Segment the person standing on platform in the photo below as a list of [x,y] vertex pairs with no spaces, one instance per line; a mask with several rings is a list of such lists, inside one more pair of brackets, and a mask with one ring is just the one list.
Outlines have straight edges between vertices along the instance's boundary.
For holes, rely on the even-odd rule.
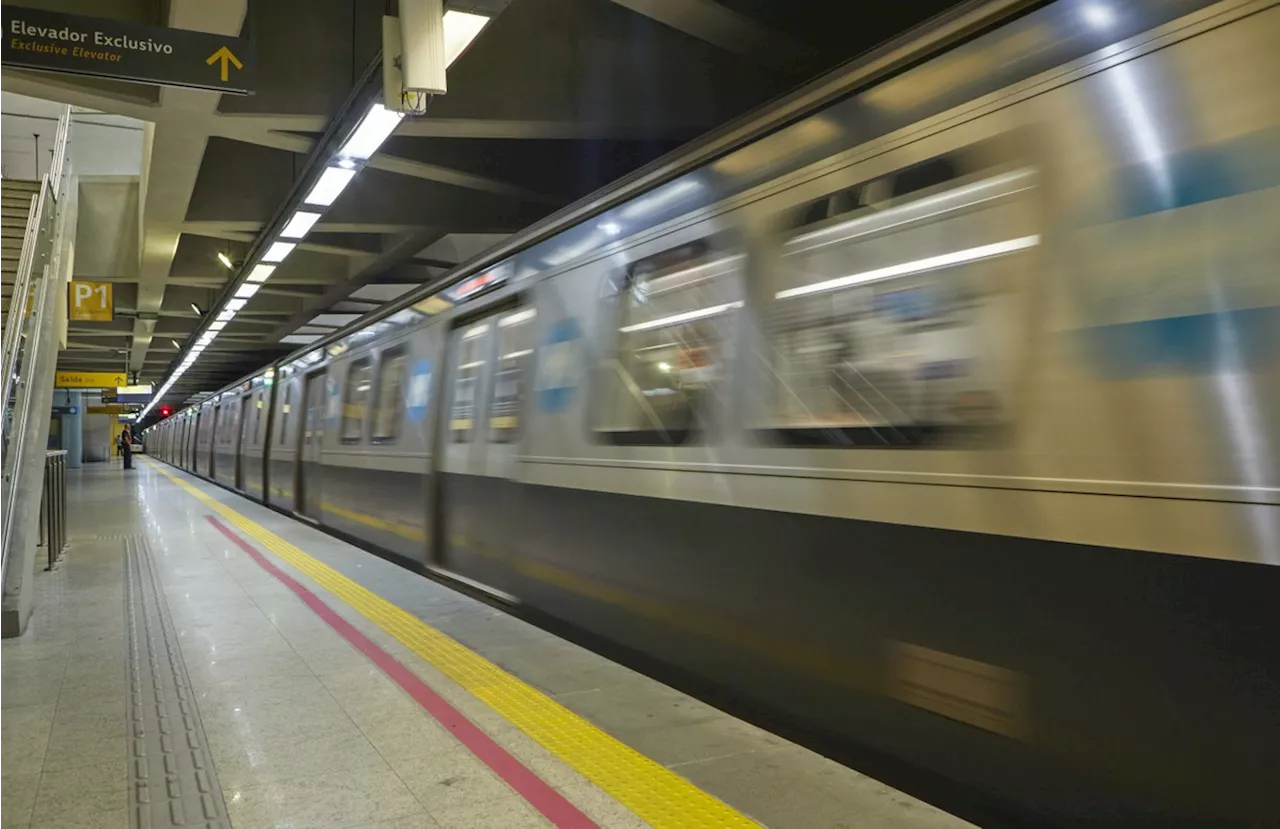
[[127,426],[122,432],[120,438],[123,461],[123,468],[127,470],[132,468],[132,437]]

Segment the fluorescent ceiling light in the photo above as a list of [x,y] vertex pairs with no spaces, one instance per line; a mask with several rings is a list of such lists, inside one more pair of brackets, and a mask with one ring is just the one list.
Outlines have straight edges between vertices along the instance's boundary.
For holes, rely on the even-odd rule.
[[225,322],[234,318],[236,311],[229,308],[226,308],[217,315],[217,321],[221,321]]
[[295,243],[275,241],[263,256],[261,261],[269,263],[278,263],[284,260],[292,251],[296,247]]
[[176,339],[170,339],[170,341],[173,345],[176,348],[180,350],[182,346],[181,345]]
[[450,10],[443,15],[445,58],[446,67],[459,57],[489,21],[489,17],[472,13]]
[[292,239],[299,239],[304,238],[321,216],[318,212],[299,210],[293,216],[284,228],[279,234],[281,238]]
[[357,172],[353,169],[342,169],[328,166],[305,199],[305,203],[313,205],[328,206],[332,204],[354,177]]
[[1014,239],[867,271],[777,292],[776,297],[782,299],[832,291],[897,277],[931,271],[1014,253],[1038,245],[1040,240],[1038,234]]
[[247,278],[247,282],[260,283],[266,281],[275,269],[275,265],[259,264],[252,269]]
[[741,300],[682,313],[620,328],[620,333],[631,333],[641,331],[650,330],[712,317],[733,309],[740,308],[743,304]]
[[247,300],[234,298],[227,301],[225,308],[234,312],[238,312],[240,310],[247,304]]
[[234,269],[234,264],[230,258],[223,252],[219,251],[217,255],[218,260],[228,269]]
[[[403,114],[389,110],[382,105],[375,103],[371,108],[339,152],[339,156],[364,160],[370,158],[399,125]],[[448,12],[445,17],[446,61],[448,60]]]
[[280,343],[299,344],[303,345],[312,343],[321,338],[321,335],[288,335],[280,339]]
[[202,316],[204,312],[200,308],[196,303],[192,302],[190,306],[195,313]]
[[259,285],[251,283],[244,283],[238,287],[234,295],[237,298],[247,299],[253,296],[259,289]]
[[227,322],[223,321],[217,320],[210,324],[208,330],[217,332],[222,330],[225,326]]

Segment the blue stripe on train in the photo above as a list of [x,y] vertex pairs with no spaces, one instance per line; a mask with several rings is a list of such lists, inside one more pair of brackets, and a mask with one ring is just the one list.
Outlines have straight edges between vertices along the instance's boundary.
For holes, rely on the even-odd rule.
[[[1097,372],[1112,380],[1148,375],[1205,373],[1223,369],[1247,369],[1280,356],[1280,307],[1265,307],[1092,326],[1077,332],[1079,342]],[[1159,175],[1154,164],[1135,164],[1113,170],[1110,202],[1101,214],[1095,212],[1082,225],[1115,222],[1204,203],[1280,186],[1280,128],[1270,128],[1224,141],[1171,154],[1159,160]],[[1102,314],[1111,308],[1113,298],[1104,296],[1081,297],[1086,306]]]
[[1248,370],[1280,358],[1280,307],[1260,308],[1173,317],[1093,327],[1078,332],[1092,363],[1107,379],[1118,380],[1147,375],[1208,373],[1219,370]]
[[1164,175],[1157,175],[1152,164],[1134,164],[1114,170],[1114,202],[1105,212],[1104,221],[1118,221],[1243,194],[1280,185],[1280,129],[1270,128],[1221,142],[1170,154],[1159,160],[1159,168]]

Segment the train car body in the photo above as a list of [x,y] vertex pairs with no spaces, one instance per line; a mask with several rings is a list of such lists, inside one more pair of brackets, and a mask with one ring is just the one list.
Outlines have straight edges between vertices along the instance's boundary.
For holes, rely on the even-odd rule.
[[1280,9],[1273,2],[1061,3],[1044,6],[727,154],[283,362],[161,424],[165,460],[385,552],[574,626],[854,755],[921,772],[982,804],[979,812],[1030,825],[1263,825],[1276,816],[1273,780],[1280,767],[1280,662],[1273,633],[1280,537],[1280,244]]

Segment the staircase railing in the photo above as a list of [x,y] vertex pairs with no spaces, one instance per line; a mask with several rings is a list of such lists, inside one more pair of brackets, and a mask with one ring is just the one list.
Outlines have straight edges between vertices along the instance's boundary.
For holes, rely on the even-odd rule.
[[38,515],[58,345],[56,333],[59,293],[62,283],[65,212],[58,210],[72,187],[68,154],[71,119],[71,107],[65,107],[58,123],[52,162],[32,203],[4,329],[0,367],[3,372],[0,411],[4,414],[3,445],[2,539],[0,543],[0,561],[5,597],[5,611],[9,609],[11,587],[10,564],[18,556],[33,552],[39,530]]

